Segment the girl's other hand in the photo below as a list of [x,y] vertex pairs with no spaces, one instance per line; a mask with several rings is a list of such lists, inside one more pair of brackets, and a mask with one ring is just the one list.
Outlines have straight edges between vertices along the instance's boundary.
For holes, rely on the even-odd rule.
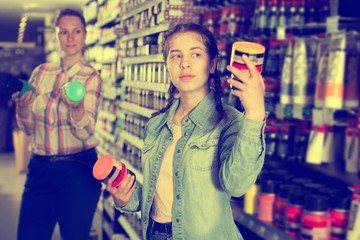
[[111,185],[111,181],[108,181],[106,185],[106,189],[112,196],[116,204],[121,207],[125,207],[129,202],[132,195],[134,191],[136,186],[135,177],[129,174],[128,173],[125,179],[124,179],[118,187],[112,187]]

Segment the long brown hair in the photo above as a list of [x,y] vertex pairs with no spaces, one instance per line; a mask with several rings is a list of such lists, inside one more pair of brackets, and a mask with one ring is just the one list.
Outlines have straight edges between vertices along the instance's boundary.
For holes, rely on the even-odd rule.
[[[169,45],[171,40],[174,35],[178,33],[193,32],[199,34],[202,38],[207,52],[209,56],[210,62],[214,60],[218,56],[218,52],[217,43],[212,33],[208,30],[202,26],[194,23],[185,23],[183,24],[178,24],[168,31],[166,33],[164,36],[163,45],[163,57],[165,64],[169,53]],[[218,112],[216,122],[219,122],[222,118],[226,117],[225,111],[224,111],[222,103],[222,90],[220,76],[217,71],[216,67],[214,74],[210,74],[208,80],[210,86],[212,80],[213,82],[215,92],[215,96],[216,108]],[[152,114],[152,118],[153,117],[165,112],[170,108],[174,101],[174,95],[177,89],[171,81],[168,92],[170,97],[166,106],[160,110]]]

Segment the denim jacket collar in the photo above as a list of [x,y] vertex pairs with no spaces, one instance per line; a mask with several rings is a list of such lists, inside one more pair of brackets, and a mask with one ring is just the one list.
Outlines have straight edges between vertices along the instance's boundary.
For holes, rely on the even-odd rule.
[[[190,114],[188,117],[199,129],[203,129],[202,128],[209,118],[213,117],[214,113],[215,111],[216,113],[215,99],[215,95],[213,91],[211,91],[205,97],[194,109]],[[172,130],[172,124],[173,118],[181,100],[177,99],[167,112],[164,115],[159,126],[160,126],[160,129],[163,125],[167,124],[168,128]]]

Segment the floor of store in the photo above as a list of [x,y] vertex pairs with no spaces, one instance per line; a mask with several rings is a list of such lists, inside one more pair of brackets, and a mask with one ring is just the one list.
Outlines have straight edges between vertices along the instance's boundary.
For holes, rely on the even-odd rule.
[[[13,152],[7,153],[0,153],[0,219],[0,234],[2,240],[12,240],[16,239],[17,224],[19,212],[21,197],[26,176],[25,174],[19,174],[16,169],[15,164],[15,156]],[[52,240],[60,240],[60,236],[59,234],[58,227],[56,227],[53,235]]]

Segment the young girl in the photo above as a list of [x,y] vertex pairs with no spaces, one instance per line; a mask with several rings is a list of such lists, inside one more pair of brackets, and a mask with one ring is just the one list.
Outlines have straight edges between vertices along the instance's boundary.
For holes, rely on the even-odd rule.
[[[131,187],[135,178],[129,176],[118,188],[112,188],[109,182],[106,188],[112,195],[118,209],[122,211],[134,212],[141,210],[143,239],[228,239],[243,239],[233,219],[230,203],[231,196],[239,197],[244,194],[254,183],[263,165],[265,148],[264,135],[265,119],[264,96],[264,84],[262,78],[246,55],[242,57],[251,74],[247,77],[234,67],[228,66],[228,70],[243,82],[231,79],[227,81],[238,89],[233,92],[241,101],[245,109],[244,114],[229,106],[221,103],[222,91],[219,77],[216,70],[218,50],[215,40],[211,33],[198,24],[179,24],[166,34],[164,42],[164,59],[171,81],[169,92],[171,97],[168,105],[148,121],[142,154],[143,172],[143,186]],[[173,94],[179,92],[179,99],[175,100]]]
[[[51,239],[55,224],[59,222],[61,237],[65,239],[88,240],[93,217],[101,191],[101,184],[92,177],[92,167],[97,159],[95,148],[99,142],[94,136],[95,123],[101,88],[101,80],[98,73],[83,58],[86,34],[85,20],[81,13],[71,9],[65,9],[60,12],[56,22],[58,38],[62,52],[61,62],[57,63],[43,63],[34,70],[28,82],[38,89],[36,95],[28,91],[19,98],[19,92],[14,93],[12,99],[17,103],[17,116],[19,125],[28,135],[33,134],[32,154],[28,168],[29,168],[21,203],[18,230],[18,239]],[[74,81],[78,81],[85,85],[86,91],[84,99],[77,102],[69,101],[64,92],[64,84]]]

